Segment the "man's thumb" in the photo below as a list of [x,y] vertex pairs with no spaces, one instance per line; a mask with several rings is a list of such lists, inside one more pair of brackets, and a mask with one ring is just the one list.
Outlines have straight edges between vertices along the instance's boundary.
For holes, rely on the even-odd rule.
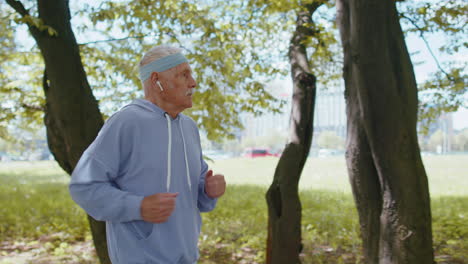
[[213,176],[213,172],[214,171],[210,170],[206,173],[206,178],[209,178]]

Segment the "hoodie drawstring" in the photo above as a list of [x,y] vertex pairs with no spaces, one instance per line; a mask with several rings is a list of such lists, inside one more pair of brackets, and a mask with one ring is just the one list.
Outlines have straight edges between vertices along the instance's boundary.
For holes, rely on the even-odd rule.
[[190,177],[189,166],[187,156],[186,146],[185,141],[184,134],[182,128],[182,120],[180,120],[180,124],[179,127],[182,138],[184,151],[186,167],[186,172],[189,188],[191,191],[191,181]]
[[[168,152],[167,150],[168,155],[167,160],[167,191],[168,193],[170,189],[171,177],[171,162],[172,140],[172,133],[171,120],[170,116],[166,113],[164,114],[165,116],[167,121],[168,131]],[[191,191],[191,181],[189,171],[189,166],[188,162],[187,155],[185,140],[182,128],[182,121],[180,121],[180,125],[179,128],[182,138],[183,143],[184,155],[186,167],[186,172],[189,188]]]
[[167,192],[169,192],[171,180],[171,162],[172,138],[172,134],[171,121],[169,115],[166,113],[164,114],[167,120],[168,132],[168,149],[167,154],[168,152],[167,161]]

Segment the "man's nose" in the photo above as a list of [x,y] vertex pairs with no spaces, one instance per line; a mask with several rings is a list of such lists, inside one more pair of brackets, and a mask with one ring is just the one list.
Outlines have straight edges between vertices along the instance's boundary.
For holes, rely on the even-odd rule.
[[198,85],[197,84],[196,80],[192,77],[191,78],[190,87],[193,88],[194,88]]

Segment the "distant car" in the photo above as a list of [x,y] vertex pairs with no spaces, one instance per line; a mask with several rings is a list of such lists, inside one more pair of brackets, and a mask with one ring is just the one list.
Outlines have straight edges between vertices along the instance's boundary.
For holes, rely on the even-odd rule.
[[244,157],[255,158],[259,157],[274,156],[272,153],[270,153],[268,149],[262,148],[249,148],[251,149],[246,149],[243,154]]

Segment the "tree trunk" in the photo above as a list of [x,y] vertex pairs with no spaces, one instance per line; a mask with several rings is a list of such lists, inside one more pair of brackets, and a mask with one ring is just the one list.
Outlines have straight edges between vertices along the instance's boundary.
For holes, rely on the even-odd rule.
[[[37,27],[29,25],[29,30],[40,50],[45,62],[45,70],[43,85],[46,101],[44,121],[47,129],[47,136],[49,147],[59,165],[68,173],[71,174],[80,157],[89,144],[93,141],[103,124],[103,119],[96,100],[91,90],[82,64],[78,46],[70,22],[70,14],[68,0],[38,0],[39,17],[44,24],[54,29],[59,35],[51,36],[47,30],[41,32]],[[97,253],[101,263],[110,263],[108,255],[105,234],[105,223],[97,221],[89,217],[90,224]],[[8,4],[14,8],[23,17],[29,15],[20,1],[7,0]]]
[[394,264],[433,263],[432,235],[430,201],[427,178],[420,155],[416,129],[417,117],[417,89],[412,65],[405,44],[394,1],[390,0],[373,1],[369,0],[337,0],[338,21],[344,52],[344,74],[348,121],[347,151],[346,158],[350,180],[359,216],[365,259],[366,263]]
[[289,136],[290,140],[286,146],[276,168],[273,181],[266,195],[269,215],[266,264],[291,264],[300,263],[299,255],[302,249],[301,238],[301,205],[298,193],[298,183],[310,149],[313,131],[313,117],[316,89],[316,77],[310,73],[308,60],[304,40],[315,33],[304,23],[312,24],[312,14],[321,4],[312,4],[307,6],[307,11],[298,12],[296,30],[290,42],[289,55],[291,66],[291,73],[293,81],[293,95]]

